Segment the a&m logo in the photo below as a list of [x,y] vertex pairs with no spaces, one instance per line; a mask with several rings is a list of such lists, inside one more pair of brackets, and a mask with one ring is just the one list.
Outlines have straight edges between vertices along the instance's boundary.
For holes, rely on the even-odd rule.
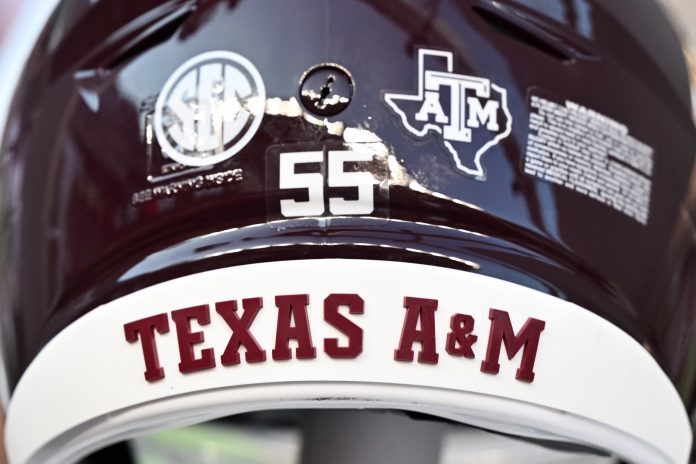
[[230,158],[242,149],[251,139],[259,127],[265,110],[265,88],[260,73],[251,62],[241,55],[227,51],[212,51],[194,57],[179,67],[167,81],[157,100],[154,115],[155,134],[163,152],[171,159],[186,166],[206,166],[215,164]]
[[384,98],[387,105],[400,119],[406,130],[415,137],[422,139],[431,136],[438,137],[443,146],[453,157],[458,169],[469,175],[482,179],[486,176],[481,156],[489,149],[511,134],[512,118],[507,105],[507,91],[487,79],[453,73],[453,52],[420,49],[418,53],[418,85],[417,94],[384,93]]

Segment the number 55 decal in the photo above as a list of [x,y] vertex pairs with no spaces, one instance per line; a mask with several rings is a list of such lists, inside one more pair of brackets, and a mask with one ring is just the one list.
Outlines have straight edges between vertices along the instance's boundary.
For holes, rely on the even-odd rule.
[[277,213],[268,215],[285,218],[312,217],[329,215],[338,216],[371,215],[384,216],[388,200],[388,191],[386,169],[386,163],[370,150],[323,150],[311,151],[290,151],[277,153],[277,174],[275,188],[279,192],[276,201],[269,199],[269,208]]

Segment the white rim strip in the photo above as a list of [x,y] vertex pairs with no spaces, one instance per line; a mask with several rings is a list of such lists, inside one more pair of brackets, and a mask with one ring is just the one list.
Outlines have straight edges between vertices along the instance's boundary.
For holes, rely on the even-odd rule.
[[[98,307],[63,330],[40,352],[21,379],[9,404],[6,437],[12,464],[66,462],[116,439],[136,436],[158,428],[188,424],[243,411],[262,409],[308,407],[394,408],[424,412],[504,432],[591,445],[635,462],[683,464],[688,462],[692,433],[684,405],[669,379],[647,351],[624,331],[581,307],[519,285],[467,272],[415,264],[379,261],[328,259],[255,264],[204,272],[155,285]],[[505,344],[501,345],[499,374],[481,372],[489,341],[491,307],[506,312],[516,335],[530,318],[545,322],[533,367],[535,377],[531,383],[515,379],[524,348],[508,361]],[[275,304],[275,296],[308,294],[308,324],[316,354],[315,359],[273,360],[279,311]],[[266,354],[265,362],[247,363],[241,347],[241,364],[223,366],[220,359],[233,332],[215,309],[215,302],[236,300],[241,314],[242,299],[262,297],[263,304],[249,330]],[[399,345],[407,311],[404,307],[404,296],[438,300],[434,328],[437,365],[417,362],[421,344],[413,342],[414,362],[396,361],[393,352]],[[324,340],[336,338],[342,347],[349,338],[324,320],[324,299],[331,294],[358,294],[364,302],[364,314],[350,314],[344,305],[339,312],[363,330],[361,355],[353,359],[334,359],[325,353]],[[203,332],[204,342],[193,345],[193,357],[201,357],[202,349],[213,348],[215,367],[184,374],[179,372],[180,352],[172,310],[209,304],[210,323],[201,325],[192,319],[190,332]],[[165,313],[170,331],[155,336],[160,367],[164,368],[164,379],[147,382],[141,340],[126,342],[124,324]],[[474,318],[474,359],[452,356],[446,349],[451,317],[458,312]],[[427,332],[425,321],[417,327]]]

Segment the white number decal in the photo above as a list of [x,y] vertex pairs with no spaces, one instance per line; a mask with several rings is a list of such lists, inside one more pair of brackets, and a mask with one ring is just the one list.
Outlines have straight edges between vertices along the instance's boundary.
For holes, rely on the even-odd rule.
[[299,152],[281,153],[280,158],[280,172],[279,189],[307,188],[309,195],[308,201],[299,201],[288,199],[280,201],[281,211],[284,217],[318,216],[323,214],[325,210],[323,195],[323,176],[319,173],[295,173],[295,166],[298,164],[309,163],[319,163],[323,162],[323,152],[319,151],[313,152]]
[[373,187],[377,182],[374,176],[368,172],[344,172],[345,162],[368,162],[373,160],[373,154],[348,151],[329,152],[328,187],[357,187],[358,191],[358,198],[355,200],[347,200],[333,197],[329,199],[329,208],[331,213],[335,215],[364,215],[371,214],[374,210],[374,202]]
[[[358,198],[350,201],[340,197],[329,197],[329,212],[334,215],[365,215],[373,213],[375,207],[373,186],[378,183],[373,174],[369,172],[345,172],[345,163],[374,161],[373,154],[365,152],[343,151],[328,151],[328,170],[327,175],[328,187],[352,187],[357,189]],[[323,163],[323,151],[313,152],[293,152],[280,154],[280,176],[279,189],[306,188],[310,199],[306,201],[287,199],[280,201],[282,215],[286,217],[319,216],[325,214],[324,187],[324,179],[322,173],[295,173],[295,166],[304,163]]]

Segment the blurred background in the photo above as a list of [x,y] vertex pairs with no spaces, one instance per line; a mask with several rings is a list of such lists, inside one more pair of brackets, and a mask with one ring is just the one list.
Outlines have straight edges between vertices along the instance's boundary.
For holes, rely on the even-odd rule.
[[692,0],[660,0],[663,5],[667,8],[672,17],[674,23],[682,35],[688,49],[690,49],[692,58],[694,57],[693,53],[696,49],[696,1]]
[[[692,77],[692,100],[696,103],[696,0],[658,0],[665,6],[669,13],[675,26],[681,34],[691,69]],[[695,118],[696,116],[696,104],[695,106]]]

